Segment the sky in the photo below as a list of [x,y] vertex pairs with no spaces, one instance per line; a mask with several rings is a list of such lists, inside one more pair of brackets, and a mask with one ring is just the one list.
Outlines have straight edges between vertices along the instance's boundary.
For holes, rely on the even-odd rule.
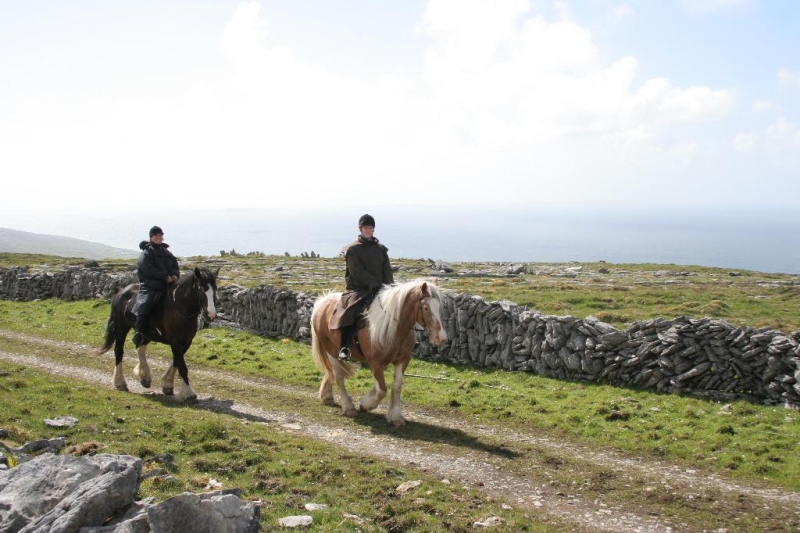
[[800,195],[800,3],[795,0],[595,0],[573,1],[475,0],[351,0],[340,2],[313,0],[115,0],[0,0],[0,211],[4,214],[134,212],[138,209],[313,208],[352,205],[537,207],[566,205],[575,208],[631,206],[700,208],[795,207]]

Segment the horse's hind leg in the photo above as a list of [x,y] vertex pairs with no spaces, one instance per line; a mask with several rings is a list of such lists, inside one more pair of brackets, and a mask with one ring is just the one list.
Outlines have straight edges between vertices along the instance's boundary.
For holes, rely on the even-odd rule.
[[113,385],[116,390],[127,392],[129,390],[124,376],[123,362],[125,336],[127,335],[127,329],[124,333],[117,332],[115,340],[114,350],[115,358],[115,368],[113,374]]
[[139,361],[133,370],[134,375],[138,378],[141,384],[145,388],[150,388],[152,380],[151,371],[146,358],[147,344],[143,344],[137,348]]
[[[344,383],[347,376],[346,371],[342,366],[349,364],[340,362],[336,359],[335,362],[331,356],[333,377],[339,389],[340,395],[340,401],[342,409],[342,413],[347,416],[354,417],[357,415],[357,411],[354,405],[351,397],[347,391]],[[323,381],[329,377],[327,373]]]
[[333,393],[333,387],[334,380],[332,372],[326,371],[322,379],[319,391],[319,397],[324,405],[332,406],[336,405]]

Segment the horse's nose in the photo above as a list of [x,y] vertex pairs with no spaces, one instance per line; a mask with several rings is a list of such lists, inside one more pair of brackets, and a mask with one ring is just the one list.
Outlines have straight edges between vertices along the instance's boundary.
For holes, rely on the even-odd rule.
[[212,311],[210,311],[207,313],[209,321],[213,321],[216,317],[216,313]]

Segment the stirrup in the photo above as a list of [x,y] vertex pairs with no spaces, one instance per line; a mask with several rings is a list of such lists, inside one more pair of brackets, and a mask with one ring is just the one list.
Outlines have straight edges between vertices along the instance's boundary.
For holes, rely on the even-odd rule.
[[338,357],[339,361],[345,361],[350,358],[350,352],[349,348],[345,347],[342,347],[339,352]]
[[133,336],[132,337],[132,341],[137,349],[142,343],[144,339],[143,336],[144,335],[140,332],[135,332]]

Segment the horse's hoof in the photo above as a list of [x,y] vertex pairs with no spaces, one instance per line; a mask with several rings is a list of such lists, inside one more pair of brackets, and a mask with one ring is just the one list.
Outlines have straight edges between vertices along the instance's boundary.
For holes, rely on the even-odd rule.
[[124,392],[129,392],[129,389],[126,383],[121,385],[117,385],[116,388],[115,386],[116,390]]
[[392,426],[397,427],[401,427],[406,425],[406,420],[402,418],[398,419],[388,421]]
[[356,417],[358,412],[357,411],[356,409],[351,409],[349,410],[348,410],[343,413],[345,416],[352,417]]
[[192,396],[187,397],[185,401],[186,404],[197,404],[198,402],[199,401],[197,396],[196,395],[192,395]]
[[170,387],[168,388],[164,387],[166,388],[162,388],[163,393],[168,396],[172,396],[174,393],[174,388]]
[[327,399],[322,399],[322,401],[323,405],[330,406],[336,406],[338,405],[333,398],[325,398]]
[[151,380],[147,380],[144,379],[140,380],[140,384],[145,388],[150,388],[151,384]]

